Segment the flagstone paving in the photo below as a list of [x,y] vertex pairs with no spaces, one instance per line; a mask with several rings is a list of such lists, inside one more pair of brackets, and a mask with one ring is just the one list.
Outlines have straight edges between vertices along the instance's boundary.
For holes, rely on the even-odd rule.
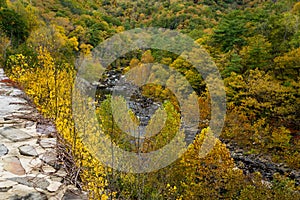
[[3,69],[0,68],[0,199],[17,200],[21,199],[24,200],[28,199],[41,200],[48,199],[52,200],[63,199],[87,199],[85,194],[81,193],[76,187],[66,181],[68,175],[61,164],[59,164],[57,148],[57,140],[52,133],[56,131],[54,125],[39,125],[36,120],[40,115],[33,106],[30,106],[23,92],[14,86],[5,75]]

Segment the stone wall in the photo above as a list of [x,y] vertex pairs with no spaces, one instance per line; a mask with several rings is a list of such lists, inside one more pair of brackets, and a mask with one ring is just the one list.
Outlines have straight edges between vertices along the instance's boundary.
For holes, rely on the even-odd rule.
[[87,199],[87,195],[82,192],[68,181],[70,178],[64,163],[59,157],[58,144],[55,126],[44,119],[30,102],[24,93],[10,80],[6,77],[2,69],[0,69],[0,199],[8,199],[12,200],[23,199],[21,200],[30,199],[34,200],[45,199]]

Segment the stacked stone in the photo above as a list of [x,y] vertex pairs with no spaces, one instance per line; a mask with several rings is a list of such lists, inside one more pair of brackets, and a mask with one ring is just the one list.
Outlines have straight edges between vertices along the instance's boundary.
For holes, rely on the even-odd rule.
[[57,143],[56,139],[51,132],[55,132],[55,128],[49,124],[42,128],[38,127],[36,119],[42,116],[26,101],[24,93],[13,85],[11,81],[5,76],[3,70],[0,68],[0,199],[8,199],[12,200],[23,199],[32,199],[36,200],[43,199],[86,199],[86,195],[83,195],[75,186],[68,184],[66,180],[68,175],[59,161],[57,157]]

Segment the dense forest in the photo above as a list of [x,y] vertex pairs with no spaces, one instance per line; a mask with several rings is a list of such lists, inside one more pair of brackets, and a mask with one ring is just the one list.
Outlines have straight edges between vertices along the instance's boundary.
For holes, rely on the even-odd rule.
[[[279,163],[299,173],[300,164],[300,3],[296,0],[147,0],[118,0],[20,0],[12,1],[0,0],[0,64],[12,80],[16,81],[32,100],[41,113],[54,122],[70,153],[76,161],[76,170],[71,181],[89,193],[90,199],[300,199],[300,185],[295,179],[296,175],[288,172],[275,173],[271,179],[266,181],[260,172],[245,173],[235,162],[226,146],[225,141],[235,145],[247,155],[259,155],[274,163]],[[88,135],[96,144],[101,139],[88,132],[94,130],[90,123],[85,123],[84,116],[77,116],[83,122],[79,128],[75,126],[72,106],[73,84],[81,61],[91,59],[93,50],[104,41],[116,34],[127,30],[147,27],[155,27],[176,30],[191,37],[209,53],[218,68],[224,81],[226,93],[226,119],[222,132],[213,149],[209,154],[202,158],[197,155],[205,137],[213,137],[207,123],[210,119],[210,95],[202,76],[196,72],[194,67],[180,55],[156,49],[143,49],[128,53],[111,64],[109,70],[123,75],[130,69],[138,68],[144,63],[162,63],[171,67],[186,77],[194,90],[199,106],[202,121],[199,125],[200,132],[183,155],[170,165],[152,172],[138,174],[119,171],[104,165],[82,141],[82,135]],[[143,144],[132,144],[129,137],[119,128],[113,125],[110,96],[103,97],[99,94],[97,101],[98,123],[118,146],[128,151],[137,152],[149,152],[160,148],[170,142],[180,123],[180,108],[172,92],[166,88],[153,84],[142,88],[143,96],[150,98],[162,105],[167,114],[165,126],[158,135],[145,140]],[[171,84],[180,81],[176,76],[169,76],[167,81]],[[99,80],[104,80],[109,72],[104,77],[99,75]],[[80,99],[80,93],[75,97]],[[134,115],[130,113],[124,117]]]

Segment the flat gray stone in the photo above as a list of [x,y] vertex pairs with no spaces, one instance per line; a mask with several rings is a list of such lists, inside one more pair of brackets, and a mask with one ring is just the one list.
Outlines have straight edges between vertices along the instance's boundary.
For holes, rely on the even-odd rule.
[[8,149],[7,148],[4,144],[0,144],[0,156],[3,156],[7,154],[8,153]]
[[51,192],[55,192],[59,189],[62,184],[63,183],[57,182],[51,182],[49,186],[47,188],[48,191]]
[[9,117],[5,117],[5,119],[4,117],[2,121],[0,121],[0,124],[6,124],[4,125],[11,124],[19,124],[23,122],[24,121],[22,121],[18,119],[13,119]]
[[56,138],[42,138],[39,143],[40,143],[40,145],[44,148],[54,148],[56,145]]
[[79,191],[75,190],[68,189],[68,191],[67,189],[62,199],[65,200],[87,200],[88,198],[87,199],[86,195],[80,193]]
[[12,127],[5,127],[7,128],[0,129],[0,134],[4,137],[14,142],[17,142],[26,140],[32,138],[32,136],[31,136],[25,132],[18,129],[16,129]]
[[[24,103],[25,101],[19,98],[8,95],[0,95],[0,116],[6,116],[11,114],[15,111],[23,107],[25,107],[21,105],[16,103]],[[7,94],[12,94],[8,92]],[[12,93],[14,92],[12,91],[11,91]],[[12,104],[13,103],[15,104]]]
[[17,182],[20,184],[28,186],[28,187],[39,188],[43,189],[43,190],[47,189],[47,188],[50,184],[46,179],[37,177],[32,177],[28,176],[26,177],[17,177],[9,178],[9,180]]
[[36,122],[31,121],[27,121],[25,124],[26,128],[28,127],[32,127],[36,125]]
[[25,128],[26,127],[24,122],[21,123],[15,124],[13,124],[9,125],[9,128],[16,128],[14,129]]
[[56,171],[52,166],[48,165],[43,165],[42,167],[42,171],[46,173],[54,173]]
[[58,182],[62,182],[64,179],[62,177],[56,176],[52,176],[49,178],[53,181]]
[[67,175],[66,171],[63,169],[59,169],[55,174],[58,176],[62,177],[66,177]]
[[31,193],[30,193],[24,196],[17,195],[17,194],[9,198],[9,200],[47,200],[47,196],[44,194],[37,192],[33,192]]
[[47,151],[41,155],[40,156],[41,160],[42,160],[46,163],[52,166],[54,166],[57,161],[57,153],[53,150],[49,150],[51,151]]
[[12,187],[18,183],[12,181],[6,180],[8,181],[1,181],[0,184],[0,192],[7,192],[12,188],[14,188]]
[[18,148],[21,155],[30,156],[38,156],[38,154],[36,150],[33,146],[26,144],[24,145],[23,145],[19,147]]
[[38,133],[42,134],[43,135],[49,135],[55,133],[56,133],[56,129],[54,125],[49,123],[50,124],[40,124],[38,123],[36,127]]

